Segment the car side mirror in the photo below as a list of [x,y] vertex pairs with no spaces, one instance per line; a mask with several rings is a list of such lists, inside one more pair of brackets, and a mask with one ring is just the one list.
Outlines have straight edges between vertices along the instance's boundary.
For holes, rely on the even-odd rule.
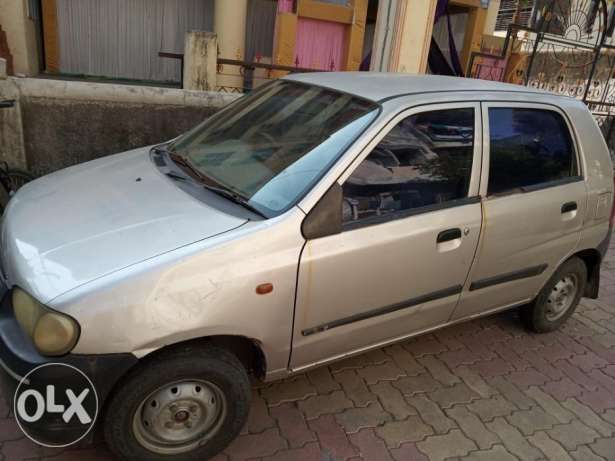
[[310,240],[341,233],[342,229],[342,203],[343,197],[342,188],[336,181],[309,213],[302,223],[302,234],[308,240]]

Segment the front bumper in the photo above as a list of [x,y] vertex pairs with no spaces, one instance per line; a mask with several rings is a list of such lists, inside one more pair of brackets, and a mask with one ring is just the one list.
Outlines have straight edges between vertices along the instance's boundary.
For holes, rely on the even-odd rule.
[[[2,300],[0,304],[0,376],[4,385],[0,387],[8,401],[12,405],[14,394],[20,380],[32,370],[40,365],[52,363],[61,363],[70,365],[82,371],[92,382],[97,392],[99,404],[99,413],[114,386],[125,373],[137,363],[137,358],[132,354],[128,353],[122,354],[88,355],[69,354],[61,357],[45,357],[39,354],[30,339],[23,332],[14,316],[11,300],[11,292],[0,281],[0,295]],[[57,374],[67,369],[63,367],[44,367],[50,373],[54,373],[54,379],[65,379]],[[68,385],[73,375],[67,374],[65,378]]]

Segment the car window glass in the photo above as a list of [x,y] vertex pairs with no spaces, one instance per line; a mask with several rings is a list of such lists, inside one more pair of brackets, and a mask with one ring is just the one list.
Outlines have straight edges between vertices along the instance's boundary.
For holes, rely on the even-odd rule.
[[467,197],[471,174],[474,145],[474,108],[461,108],[424,112],[405,118],[392,129],[356,169],[343,185],[343,217],[345,223],[365,223],[403,216],[408,212],[429,206]]
[[489,108],[490,160],[488,194],[492,195],[513,192],[522,188],[567,178],[578,174],[574,146],[566,123],[559,113],[549,110],[522,108]]

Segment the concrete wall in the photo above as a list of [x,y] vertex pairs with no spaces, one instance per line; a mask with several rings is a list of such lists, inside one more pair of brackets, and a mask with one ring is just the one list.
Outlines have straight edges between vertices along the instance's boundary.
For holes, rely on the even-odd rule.
[[29,76],[37,75],[39,72],[38,57],[38,52],[36,40],[36,31],[34,22],[28,17],[27,0],[0,0],[0,23],[7,36],[7,40],[9,48],[13,57],[14,74],[21,74]]
[[0,158],[15,166],[26,167],[38,175],[103,156],[170,139],[191,128],[239,96],[238,95],[151,87],[23,78],[10,78],[0,82],[0,99],[12,97],[19,100],[17,107],[0,114]]

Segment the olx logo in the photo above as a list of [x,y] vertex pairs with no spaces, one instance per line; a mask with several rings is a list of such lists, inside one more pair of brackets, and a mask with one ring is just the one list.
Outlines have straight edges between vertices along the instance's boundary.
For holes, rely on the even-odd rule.
[[24,433],[34,442],[47,447],[65,447],[76,443],[85,437],[93,427],[98,413],[98,399],[95,388],[89,378],[82,372],[73,366],[57,363],[50,363],[35,368],[22,379],[17,388],[14,398],[14,410],[17,422]]

